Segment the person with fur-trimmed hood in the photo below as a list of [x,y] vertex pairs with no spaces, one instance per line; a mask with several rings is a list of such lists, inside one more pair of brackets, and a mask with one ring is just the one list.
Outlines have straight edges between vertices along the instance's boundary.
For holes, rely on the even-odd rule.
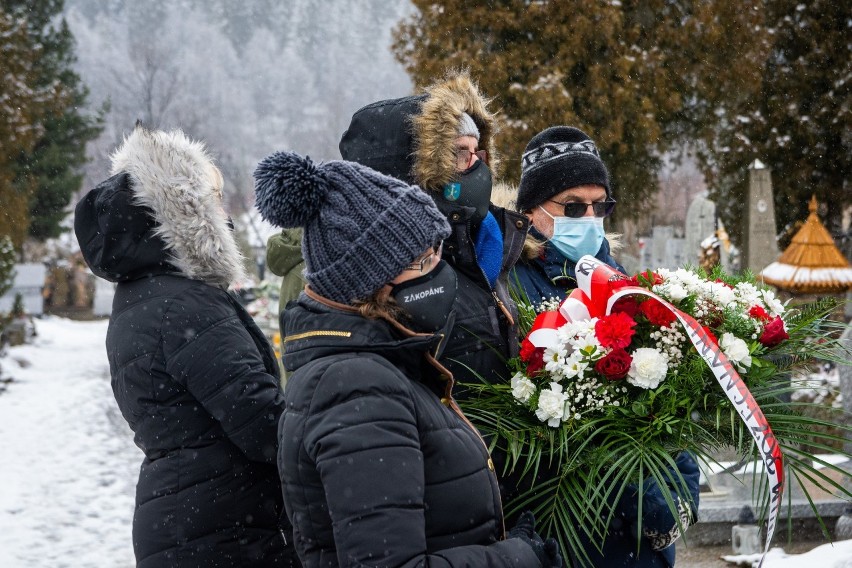
[[498,170],[498,159],[492,144],[497,122],[485,99],[467,73],[456,72],[428,87],[422,94],[372,103],[356,111],[339,145],[342,158],[363,164],[426,190],[449,221],[452,233],[443,243],[444,258],[458,274],[459,290],[456,305],[456,323],[442,360],[460,382],[476,381],[475,374],[490,381],[507,380],[508,372],[505,360],[517,354],[518,348],[515,307],[508,293],[508,273],[520,256],[528,225],[526,216],[491,205],[492,174]]
[[112,176],[89,192],[76,206],[75,232],[85,259],[95,275],[117,283],[106,343],[114,396],[144,455],[138,482],[133,527],[133,545],[138,567],[259,567],[300,565],[282,530],[283,505],[276,464],[278,419],[284,409],[278,366],[269,343],[241,305],[228,293],[229,285],[241,279],[243,262],[222,203],[222,176],[200,143],[191,141],[181,132],[148,131],[138,125],[112,157]]

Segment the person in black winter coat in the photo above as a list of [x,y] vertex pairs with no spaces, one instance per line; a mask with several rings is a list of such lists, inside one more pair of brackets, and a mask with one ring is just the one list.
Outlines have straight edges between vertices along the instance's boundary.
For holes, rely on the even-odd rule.
[[502,508],[494,471],[485,443],[452,399],[453,375],[437,361],[452,329],[457,277],[441,258],[441,241],[450,235],[449,224],[424,191],[355,163],[336,161],[318,165],[293,153],[278,152],[262,161],[256,171],[256,205],[265,219],[283,228],[303,226],[306,290],[283,312],[284,364],[290,374],[285,396],[287,406],[279,426],[279,469],[287,514],[293,525],[294,543],[304,566],[366,566],[401,567],[430,566],[557,567],[562,565],[555,541],[542,542],[529,515],[504,538]]
[[[611,213],[615,204],[608,172],[593,141],[583,132],[573,127],[558,126],[547,129],[531,138],[522,157],[522,172],[516,200],[517,209],[526,214],[532,224],[526,248],[528,254],[515,266],[513,282],[534,307],[553,298],[561,301],[576,287],[575,266],[582,255],[591,255],[624,273],[624,268],[613,259],[603,228],[603,218]],[[576,551],[565,551],[574,566],[593,566],[603,568],[621,567],[668,568],[674,566],[675,550],[673,544],[684,529],[696,520],[699,497],[699,470],[695,458],[684,452],[675,459],[676,470],[661,488],[651,477],[645,480],[640,519],[636,490],[625,492],[613,506],[614,516],[602,542],[593,542],[580,530],[585,556]],[[518,472],[512,472],[503,483],[509,490],[506,496],[512,498],[529,488],[529,479],[519,480]],[[545,469],[539,475],[539,480],[554,476],[556,472]],[[667,496],[676,506],[678,515],[673,514],[666,501]]]
[[466,73],[457,73],[436,82],[419,95],[375,102],[357,110],[339,144],[342,157],[422,188],[431,196],[450,224],[451,234],[444,242],[443,258],[457,272],[458,286],[455,328],[441,360],[460,382],[476,382],[479,377],[492,382],[509,381],[506,360],[518,354],[517,312],[508,290],[508,274],[520,256],[529,223],[524,215],[491,205],[492,173],[498,171],[500,164],[492,143],[497,121],[476,86]]
[[149,131],[137,126],[112,157],[112,176],[90,192],[76,206],[75,230],[84,258],[96,276],[118,283],[106,341],[113,390],[119,407],[144,455],[137,486],[133,531],[133,543],[138,567],[249,567],[298,566],[294,551],[281,531],[283,507],[276,465],[278,419],[284,407],[274,353],[260,330],[226,288],[241,277],[243,263],[222,205],[222,177],[200,144],[189,140],[180,132]]

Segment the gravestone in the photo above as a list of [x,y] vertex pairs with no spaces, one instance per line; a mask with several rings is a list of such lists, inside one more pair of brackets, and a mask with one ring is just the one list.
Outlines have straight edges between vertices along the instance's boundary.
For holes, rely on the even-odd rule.
[[99,317],[111,315],[112,304],[115,293],[115,284],[106,280],[100,278],[96,278],[93,302],[93,315]]
[[[842,402],[846,417],[852,417],[852,361],[849,361],[848,355],[852,350],[852,325],[849,325],[841,337],[840,342],[846,351],[840,355],[850,364],[844,365],[838,365],[839,382],[839,386],[842,398]],[[847,453],[852,453],[852,439],[848,433],[844,448]]]
[[743,267],[751,270],[754,274],[758,274],[768,265],[776,260],[779,255],[777,241],[771,171],[757,159],[749,167],[749,186],[745,213],[743,217],[745,225],[743,232],[744,239],[743,262]]
[[701,244],[705,239],[714,235],[716,228],[716,210],[715,203],[707,198],[707,192],[702,192],[692,201],[687,211],[685,232],[684,255],[684,262],[693,265],[698,265],[701,258]]
[[44,313],[44,299],[43,294],[47,269],[42,263],[25,263],[15,265],[15,276],[12,288],[0,298],[0,313],[5,313],[10,311],[14,303],[15,295],[20,294],[22,298],[24,309],[27,314],[39,316]]
[[656,226],[652,228],[652,239],[650,245],[650,268],[654,269],[662,267],[668,268],[665,264],[666,258],[667,242],[674,238],[674,228],[671,226]]

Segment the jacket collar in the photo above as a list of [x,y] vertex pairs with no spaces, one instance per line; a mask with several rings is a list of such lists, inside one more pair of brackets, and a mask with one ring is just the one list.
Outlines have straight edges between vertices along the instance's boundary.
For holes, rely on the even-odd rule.
[[[477,281],[486,279],[477,262],[474,243],[472,218],[475,212],[474,208],[455,204],[436,198],[435,203],[451,224],[451,234],[444,242],[444,257],[456,270],[461,271],[467,276]],[[503,257],[500,275],[506,274],[515,264],[521,255],[529,223],[525,215],[492,205],[488,208],[499,224],[503,237]]]
[[292,371],[317,358],[344,352],[367,352],[379,354],[404,371],[407,377],[418,378],[427,375],[443,375],[449,393],[453,384],[451,372],[438,362],[433,355],[447,338],[441,334],[416,333],[393,319],[370,320],[360,315],[357,308],[335,302],[318,294],[307,286],[295,305],[288,308],[282,315],[283,357],[286,370]]

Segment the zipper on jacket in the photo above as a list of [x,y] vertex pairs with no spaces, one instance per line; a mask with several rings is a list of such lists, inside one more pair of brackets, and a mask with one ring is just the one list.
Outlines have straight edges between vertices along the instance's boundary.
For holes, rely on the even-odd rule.
[[317,330],[317,331],[306,332],[288,336],[285,336],[283,343],[314,337],[338,337],[351,338],[352,333],[348,331]]

